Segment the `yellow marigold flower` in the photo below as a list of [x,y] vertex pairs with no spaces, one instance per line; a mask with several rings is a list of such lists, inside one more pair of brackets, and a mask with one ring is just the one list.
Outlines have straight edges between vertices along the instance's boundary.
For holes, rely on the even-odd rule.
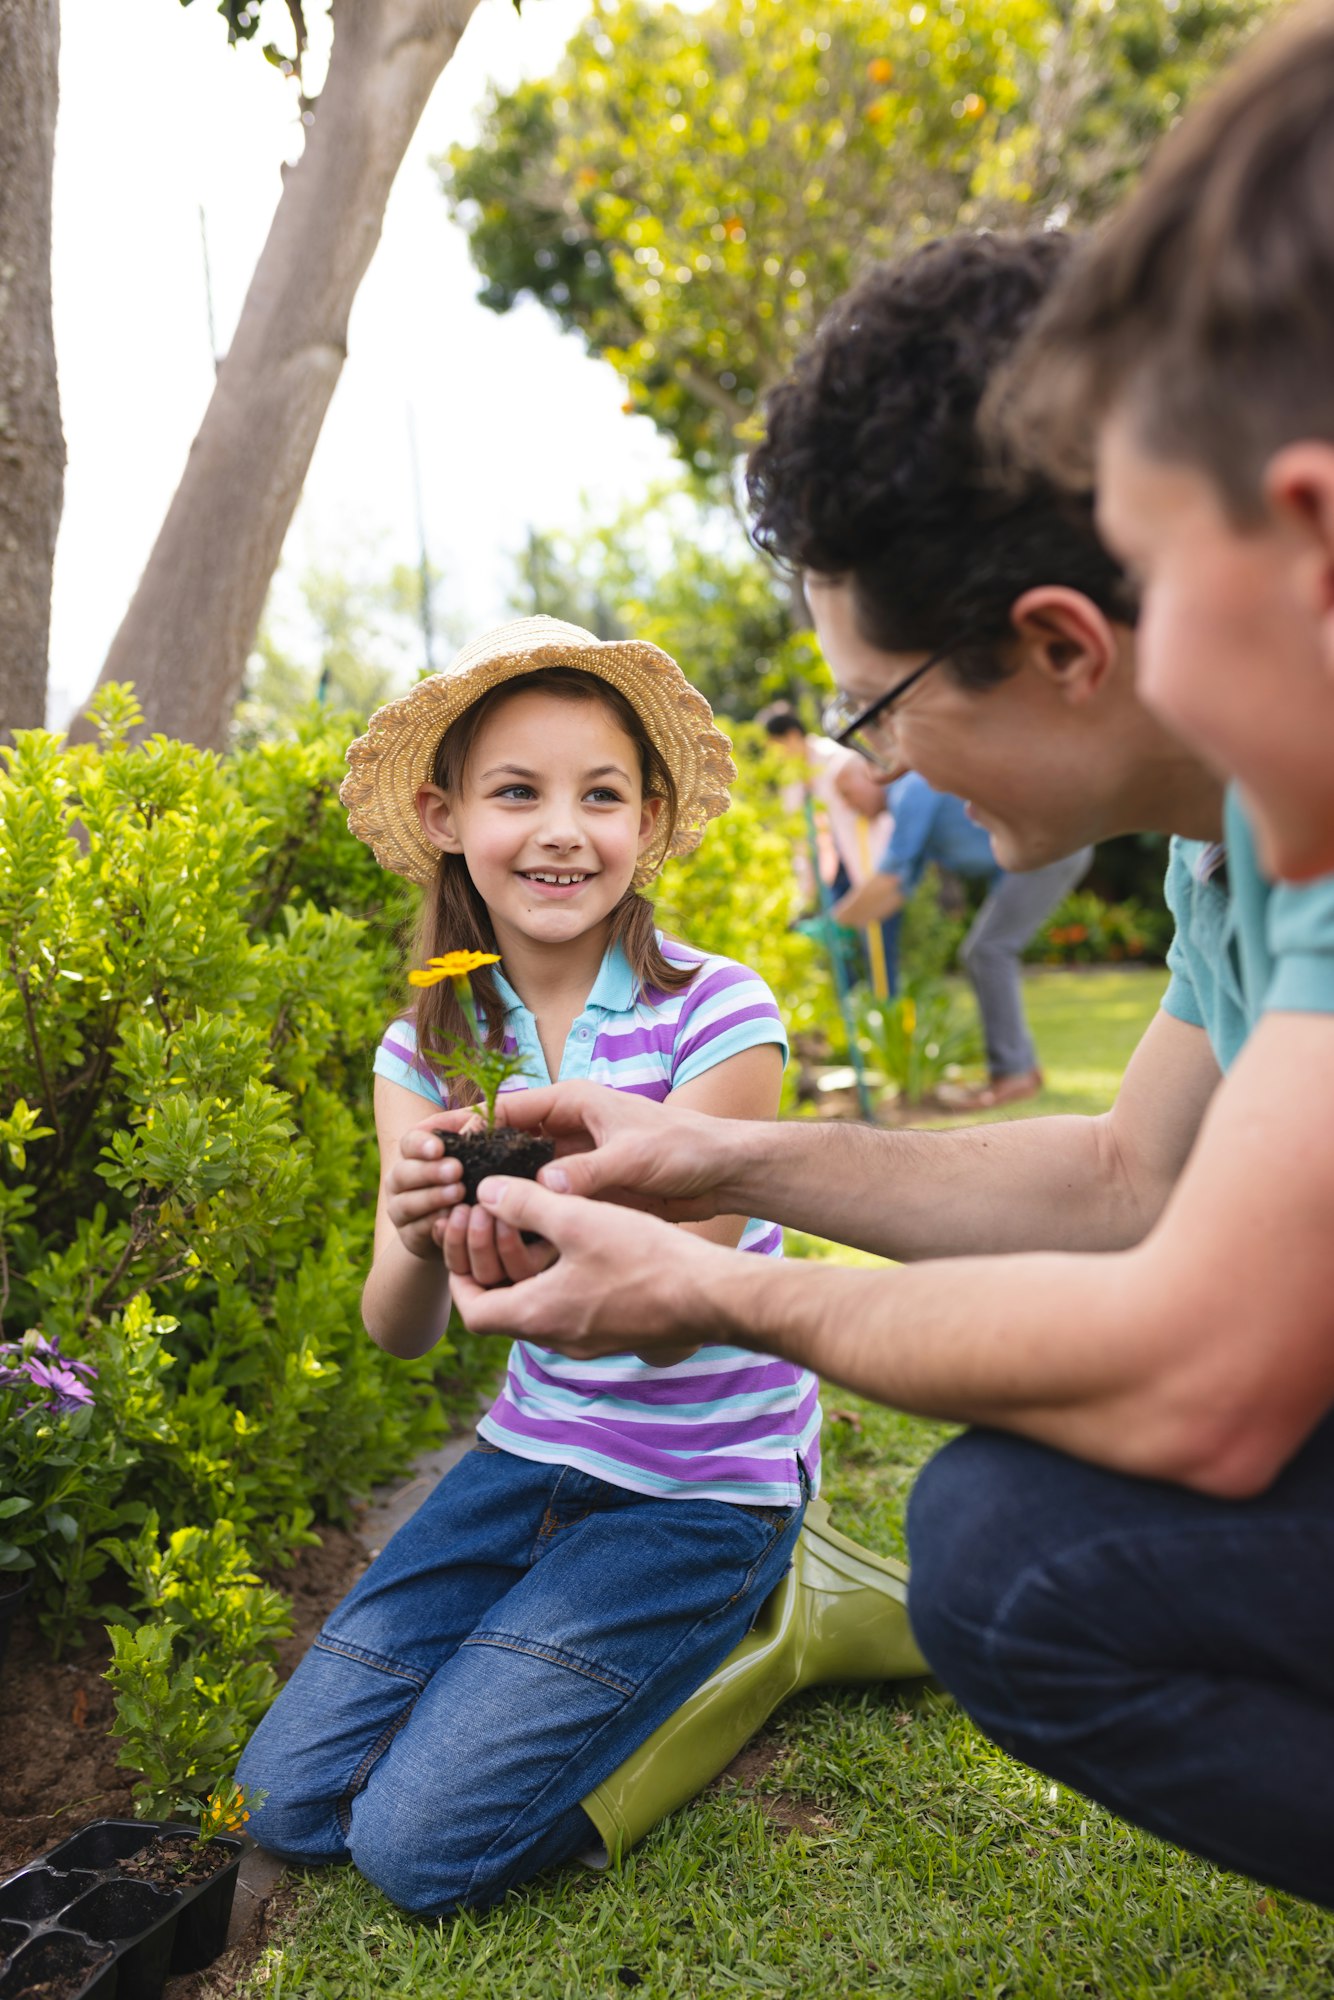
[[463,978],[483,966],[501,962],[499,955],[464,950],[429,959],[426,968],[411,970],[408,975],[409,985],[421,988],[432,986],[442,981]]

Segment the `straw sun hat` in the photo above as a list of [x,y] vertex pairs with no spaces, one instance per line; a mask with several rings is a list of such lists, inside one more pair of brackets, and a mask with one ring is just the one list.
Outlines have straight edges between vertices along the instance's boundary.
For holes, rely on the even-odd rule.
[[417,789],[431,781],[436,748],[445,732],[482,694],[506,680],[555,665],[576,668],[609,682],[632,703],[675,782],[679,798],[676,825],[669,838],[665,824],[638,861],[634,885],[643,888],[669,856],[687,854],[697,846],[709,821],[727,809],[736,769],[709,706],[668,654],[646,641],[601,641],[582,628],[547,617],[532,617],[494,628],[466,646],[446,668],[419,681],[408,694],[380,708],[346,753],[350,770],[339,791],[351,832],[369,844],[382,866],[422,884],[434,878],[440,853],[423,835],[416,807]]

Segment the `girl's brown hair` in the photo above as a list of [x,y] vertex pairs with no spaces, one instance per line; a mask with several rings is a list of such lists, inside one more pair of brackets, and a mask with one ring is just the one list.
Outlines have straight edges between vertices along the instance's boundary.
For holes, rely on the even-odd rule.
[[[634,706],[619,690],[597,676],[576,668],[550,667],[510,679],[490,688],[448,728],[436,748],[430,781],[451,798],[461,792],[470,755],[483,725],[510,699],[521,693],[542,692],[566,701],[599,701],[638,750],[643,796],[661,798],[669,829],[675,826],[678,807],[676,783]],[[425,890],[413,947],[414,965],[455,950],[497,951],[489,911],[471,879],[464,856],[441,852],[434,882]],[[657,943],[653,904],[631,887],[611,914],[610,943],[622,946],[639,991],[677,992],[691,983],[696,967],[671,964]],[[418,1050],[425,1061],[429,1049],[442,1047],[471,1033],[448,980],[416,993],[414,1020]],[[472,974],[471,984],[489,1047],[500,1048],[505,1034],[504,1006],[489,967]],[[479,1094],[459,1078],[450,1082],[450,1100],[455,1105],[476,1102]]]

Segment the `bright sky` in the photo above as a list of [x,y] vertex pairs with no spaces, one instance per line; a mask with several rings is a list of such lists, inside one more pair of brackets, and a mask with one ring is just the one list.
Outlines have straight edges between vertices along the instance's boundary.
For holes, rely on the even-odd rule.
[[[205,208],[217,338],[225,351],[280,190],[279,164],[301,149],[294,92],[252,46],[229,49],[212,0],[138,0],[137,30],[103,0],[63,0],[60,118],[55,169],[54,320],[69,467],[53,597],[51,726],[60,726],[92,684],[154,540],[212,389],[199,210]],[[548,71],[585,11],[584,0],[528,0],[520,18],[509,0],[483,0],[434,94],[396,181],[381,242],[352,312],[349,353],[284,551],[285,574],[317,562],[363,574],[418,559],[407,411],[414,413],[429,554],[445,576],[439,600],[476,629],[503,615],[509,556],[527,528],[571,525],[583,496],[605,517],[670,468],[670,453],[646,419],[624,416],[620,382],[532,304],[499,318],[476,304],[477,276],[427,162],[470,135],[486,85]],[[285,12],[277,6],[261,33],[282,40]]]

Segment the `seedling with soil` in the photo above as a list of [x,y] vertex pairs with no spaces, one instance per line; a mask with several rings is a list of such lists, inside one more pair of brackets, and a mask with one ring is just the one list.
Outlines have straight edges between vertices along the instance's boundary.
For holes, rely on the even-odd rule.
[[505,1083],[525,1073],[525,1059],[501,1047],[488,1047],[479,1023],[468,976],[483,965],[500,963],[498,955],[460,950],[428,961],[426,968],[409,972],[409,984],[421,988],[449,980],[471,1037],[460,1036],[444,1052],[424,1051],[442,1077],[467,1081],[479,1094],[477,1113],[483,1125],[465,1133],[439,1132],[445,1155],[460,1160],[466,1201],[475,1204],[480,1183],[490,1175],[502,1174],[535,1180],[539,1169],[555,1157],[552,1142],[527,1132],[515,1131],[495,1123],[496,1101]]

